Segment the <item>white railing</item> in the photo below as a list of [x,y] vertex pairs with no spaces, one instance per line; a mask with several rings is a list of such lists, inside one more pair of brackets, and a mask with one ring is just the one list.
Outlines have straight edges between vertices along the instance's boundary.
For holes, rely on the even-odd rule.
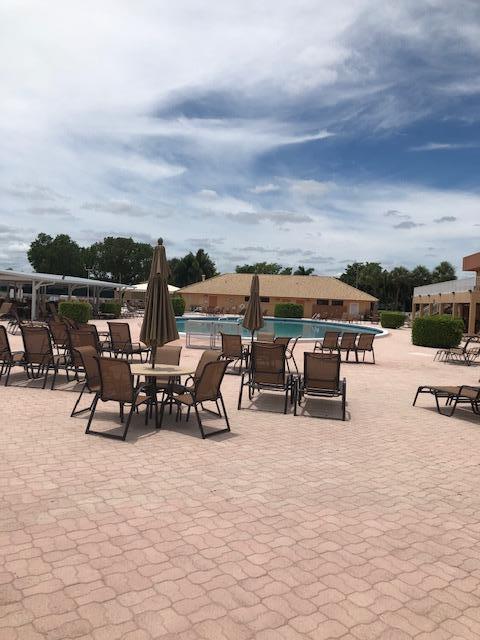
[[476,280],[474,275],[473,277],[464,278],[438,283],[416,287],[414,289],[414,297],[418,296],[435,295],[442,294],[466,292],[474,289]]

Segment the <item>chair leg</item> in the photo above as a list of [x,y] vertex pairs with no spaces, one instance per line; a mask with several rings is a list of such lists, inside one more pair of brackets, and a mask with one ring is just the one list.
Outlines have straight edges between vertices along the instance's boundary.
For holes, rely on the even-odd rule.
[[220,400],[223,411],[223,412],[227,426],[228,431],[230,431],[230,425],[223,398],[224,397],[220,394],[219,398]]
[[[54,388],[55,383],[58,371],[58,367],[57,365],[53,365],[53,375],[50,389],[53,390]],[[47,366],[46,374],[45,379],[45,383],[48,375],[49,367]]]
[[242,374],[240,386],[238,402],[237,409],[240,410],[241,410],[241,406],[243,391],[244,384],[245,374]]
[[[132,403],[125,426],[121,439],[125,442],[126,438],[129,428],[132,416],[134,411],[135,405],[136,404]],[[148,406],[147,404],[147,408],[148,410]]]
[[346,382],[344,381],[342,392],[342,421],[345,421],[346,417]]
[[72,417],[87,410],[87,409],[80,410],[79,412],[75,412],[79,404],[87,385],[86,386],[86,382],[83,386],[81,391],[74,406],[70,415],[70,417]]
[[99,394],[97,392],[91,406],[89,418],[86,429],[85,433],[88,434],[90,433],[90,429],[93,418],[99,398]]
[[198,410],[197,403],[194,403],[194,408],[196,415],[198,426],[200,430],[202,438],[203,439],[205,439],[205,433],[203,427]]

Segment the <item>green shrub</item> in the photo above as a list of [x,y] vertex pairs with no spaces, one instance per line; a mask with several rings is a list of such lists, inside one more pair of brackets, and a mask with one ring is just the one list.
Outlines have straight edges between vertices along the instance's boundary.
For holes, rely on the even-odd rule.
[[109,301],[100,304],[100,312],[104,314],[110,314],[115,318],[119,318],[121,314],[121,303],[114,301]]
[[185,300],[180,296],[174,296],[170,299],[172,300],[172,304],[175,316],[183,316],[185,311]]
[[59,303],[59,315],[67,317],[80,324],[88,323],[92,316],[92,308],[90,304],[86,302],[72,301],[63,301]]
[[403,326],[405,321],[405,314],[401,312],[391,311],[380,311],[380,322],[382,327],[385,328],[397,329]]
[[303,305],[294,303],[279,303],[275,305],[274,312],[274,317],[289,318],[303,318]]
[[461,340],[464,328],[463,320],[460,318],[453,318],[448,315],[440,315],[436,316],[416,317],[413,322],[412,329],[412,341],[414,345],[421,346],[441,348],[449,348],[458,346]]

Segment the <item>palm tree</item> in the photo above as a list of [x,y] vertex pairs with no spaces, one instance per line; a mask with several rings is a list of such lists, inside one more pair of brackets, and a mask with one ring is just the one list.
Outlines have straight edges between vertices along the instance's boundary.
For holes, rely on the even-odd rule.
[[301,265],[294,271],[294,275],[308,276],[314,273],[315,269],[313,268],[307,268]]

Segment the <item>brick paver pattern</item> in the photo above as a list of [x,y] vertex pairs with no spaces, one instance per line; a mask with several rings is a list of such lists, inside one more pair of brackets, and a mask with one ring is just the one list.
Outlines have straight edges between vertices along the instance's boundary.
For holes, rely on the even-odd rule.
[[[377,365],[341,365],[348,382],[348,422],[280,414],[282,400],[264,396],[247,409],[237,412],[238,376],[225,376],[224,392],[233,432],[202,441],[193,421],[176,425],[170,415],[161,431],[143,425],[143,410],[134,420],[126,443],[85,435],[86,415],[68,417],[79,387],[60,376],[58,390],[42,390],[36,382],[25,384],[23,372],[12,375],[12,385],[0,390],[0,640],[91,638],[96,640],[205,639],[212,640],[375,639],[476,639],[480,638],[480,420],[462,408],[454,418],[437,416],[430,398],[421,398],[418,407],[410,406],[416,386],[423,383],[477,383],[480,368],[434,363],[432,350],[411,346],[409,329],[402,329],[376,342]],[[338,415],[338,400],[310,401],[307,412]],[[117,406],[99,405],[97,424],[109,426],[118,417]],[[183,362],[198,360],[200,351],[183,349]],[[139,320],[130,321],[138,336]]]

